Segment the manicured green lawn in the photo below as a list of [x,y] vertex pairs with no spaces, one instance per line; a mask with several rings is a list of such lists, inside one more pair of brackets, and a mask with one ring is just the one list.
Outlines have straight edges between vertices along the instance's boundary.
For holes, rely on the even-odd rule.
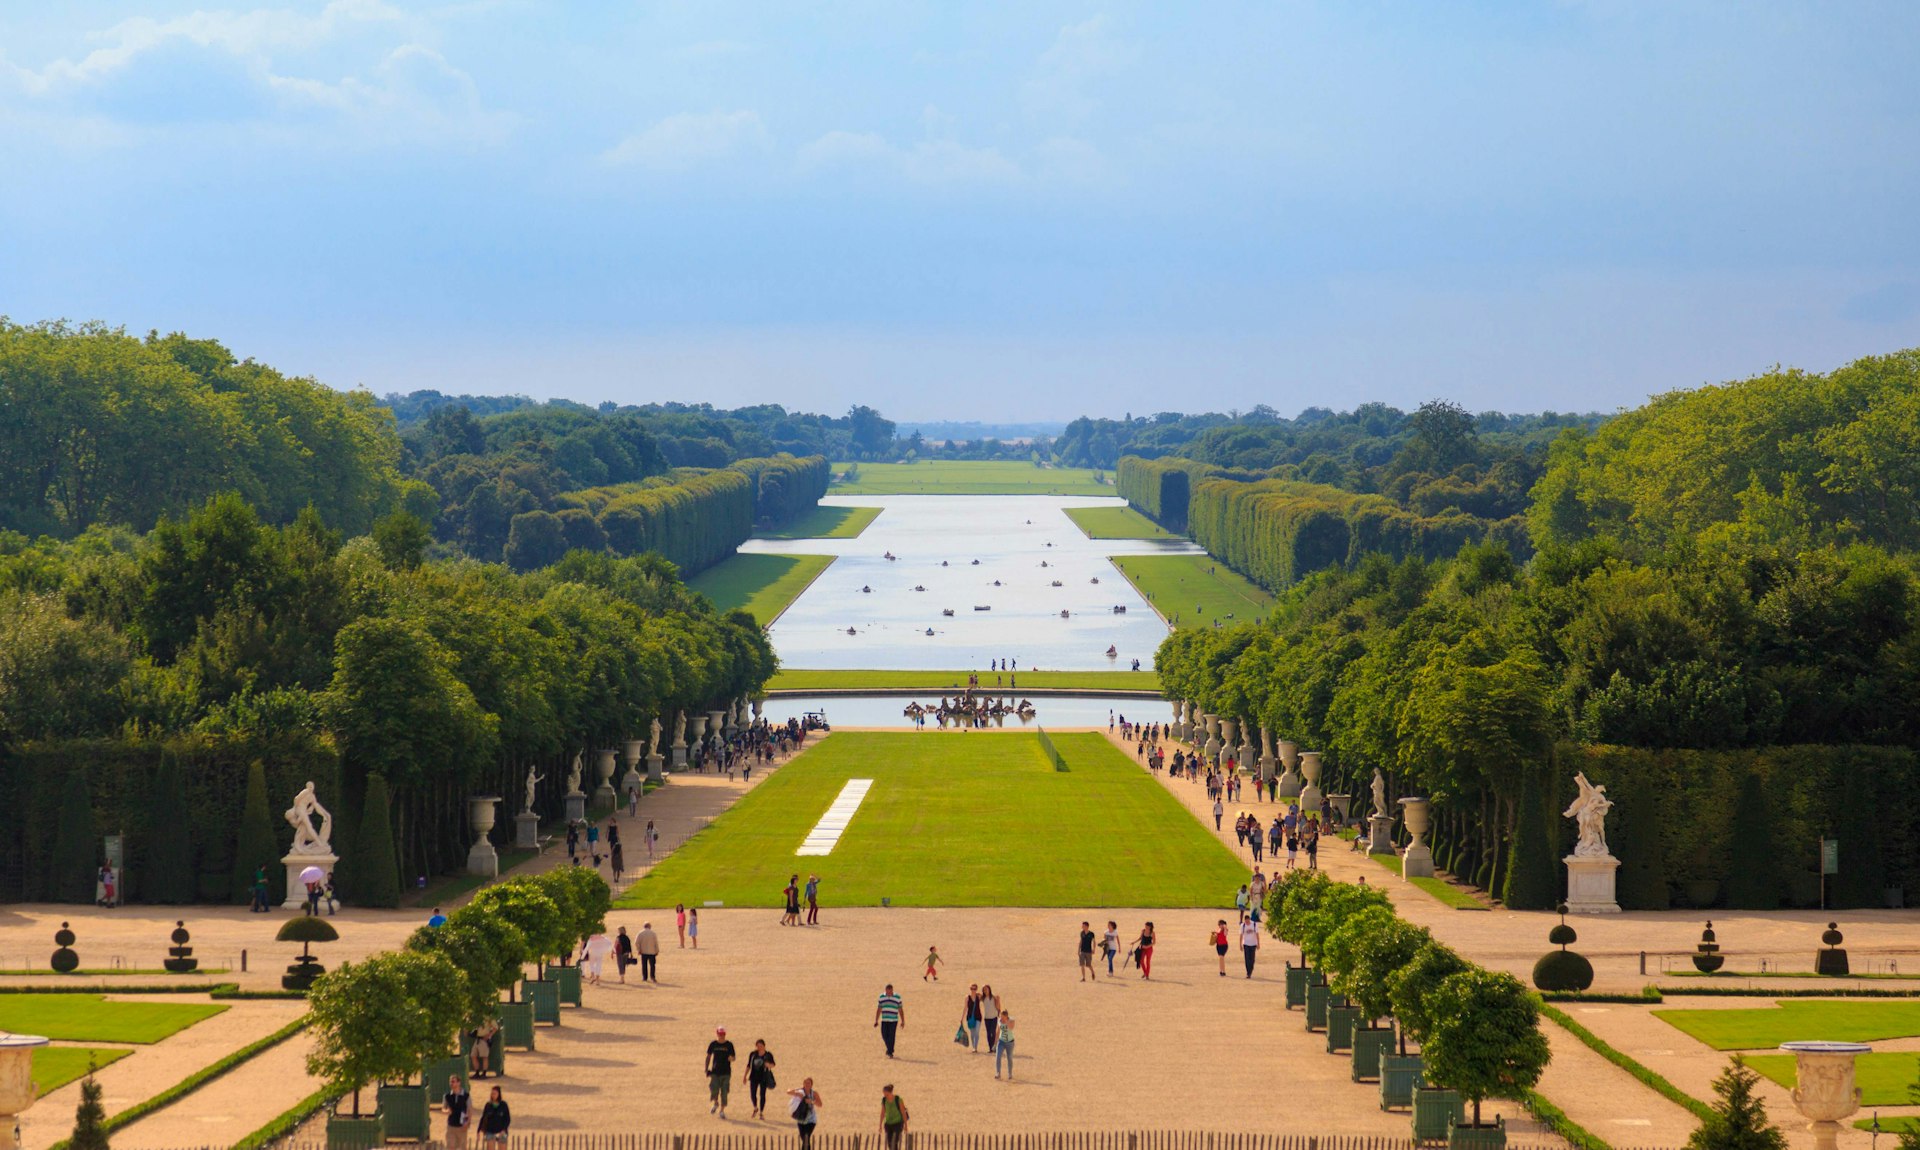
[[[831,670],[781,669],[766,686],[770,690],[868,689],[897,688],[950,689],[965,687],[969,671]],[[1142,690],[1158,693],[1160,684],[1157,672],[1144,671],[1013,672],[1017,688]],[[993,687],[997,680],[1004,684],[1006,673],[980,672],[983,685]]]
[[1076,508],[1066,509],[1065,513],[1083,532],[1090,540],[1176,538],[1174,534],[1166,530],[1130,506],[1117,507]]
[[[1465,890],[1437,877],[1416,876],[1407,881],[1454,909],[1479,911],[1489,909]],[[1402,861],[1398,855],[1371,854],[1367,857],[1398,876],[1402,876]],[[1349,840],[1342,839],[1340,845],[1344,848]]]
[[108,1001],[104,995],[70,994],[25,994],[0,996],[0,1030],[37,1035],[64,1041],[100,1041],[139,1044],[151,1044],[228,1009],[227,1005],[206,1003],[165,1003]]
[[915,463],[860,463],[858,480],[850,483],[839,480],[850,465],[836,462],[833,467],[836,480],[829,489],[830,494],[865,495],[918,494],[989,495],[1115,495],[1109,472],[1107,483],[1094,483],[1095,471],[1086,469],[1036,467],[1032,464],[1013,461],[928,461]]
[[[1098,733],[1053,734],[1069,770],[1056,772],[1032,732],[836,733],[785,766],[631,888],[619,905],[652,908],[720,899],[730,906],[777,907],[788,875],[819,873],[823,906],[875,906],[884,895],[900,906],[1224,907],[1247,874],[1242,865],[1163,787]],[[875,783],[831,854],[796,857],[795,850],[851,778],[873,779]]]
[[[1856,1085],[1863,1091],[1862,1104],[1866,1106],[1906,1105],[1912,1102],[1910,1091],[1920,1073],[1920,1052],[1875,1052],[1858,1056],[1855,1060]],[[1796,1061],[1792,1054],[1744,1055],[1744,1060],[1751,1068],[1789,1090],[1797,1084]]]
[[1865,1042],[1920,1035],[1920,1001],[1845,1001],[1797,999],[1779,1001],[1775,1008],[1717,1010],[1654,1010],[1653,1015],[1717,1050],[1753,1050],[1774,1048],[1783,1042],[1801,1039]]
[[1273,596],[1211,557],[1203,555],[1115,557],[1111,560],[1175,628],[1211,626],[1217,620],[1224,626],[1261,619],[1272,605]]
[[830,506],[819,505],[787,527],[778,530],[755,533],[755,537],[769,539],[856,538],[881,514],[882,508]]
[[71,1047],[43,1047],[34,1050],[31,1059],[31,1078],[41,1096],[87,1075],[90,1065],[96,1069],[103,1068],[133,1052],[123,1049]]
[[689,579],[689,586],[707,596],[721,612],[743,607],[763,626],[770,624],[834,561],[832,556],[750,554],[737,554]]

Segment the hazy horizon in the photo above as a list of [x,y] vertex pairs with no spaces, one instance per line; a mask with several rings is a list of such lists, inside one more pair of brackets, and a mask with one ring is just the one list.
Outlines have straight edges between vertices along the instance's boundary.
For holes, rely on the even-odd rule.
[[640,403],[678,401],[836,412],[863,402],[902,422],[1028,423],[1148,413],[1456,400],[1472,410],[1609,412],[1657,393],[1794,365],[1817,371],[1920,342],[1920,92],[1908,70],[1920,9],[1895,3],[1664,5],[1578,0],[1539,6],[1030,4],[1011,10],[875,4],[548,5],[512,0],[422,5],[338,0],[247,9],[105,2],[11,10],[0,24],[0,315],[185,331],[334,386]]

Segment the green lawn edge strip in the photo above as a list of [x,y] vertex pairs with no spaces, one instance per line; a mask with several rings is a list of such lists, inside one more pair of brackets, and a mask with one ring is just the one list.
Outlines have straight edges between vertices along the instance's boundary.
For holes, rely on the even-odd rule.
[[1822,979],[1839,977],[1860,980],[1889,980],[1920,981],[1920,974],[1905,974],[1874,972],[1853,973],[1842,976],[1835,976],[1812,971],[1792,971],[1764,972],[1721,970],[1710,972],[1679,970],[1663,971],[1663,977],[1714,979],[1744,978],[1749,979],[1771,978]]
[[1642,991],[1633,994],[1613,992],[1557,991],[1539,992],[1545,1002],[1571,1002],[1640,1004],[1661,1004],[1665,999],[1657,987],[1647,986]]
[[162,968],[136,969],[106,969],[97,968],[60,972],[49,970],[27,969],[0,970],[0,977],[10,978],[19,977],[59,977],[64,976],[81,977],[136,976],[150,977],[155,976],[164,976],[172,973]]
[[1577,1150],[1613,1150],[1610,1144],[1572,1120],[1559,1108],[1538,1091],[1526,1090],[1518,1101],[1538,1120],[1567,1141]]
[[237,1141],[230,1150],[258,1150],[286,1137],[334,1098],[334,1091],[323,1086],[268,1123]]
[[[1426,893],[1443,904],[1457,910],[1486,911],[1491,909],[1464,890],[1437,877],[1418,876],[1404,881]],[[1400,856],[1374,853],[1369,853],[1368,858],[1395,875],[1403,877]]]
[[[144,1117],[169,1106],[263,1052],[291,1038],[309,1025],[311,1015],[304,1015],[269,1035],[245,1046],[197,1072],[164,1091],[106,1119],[102,1126],[105,1132],[112,1133]],[[67,1150],[69,1140],[54,1143],[50,1150]]]
[[1542,1002],[1541,1012],[1604,1058],[1671,1101],[1686,1109],[1702,1122],[1708,1121],[1714,1112],[1706,1103],[1682,1091],[1665,1078],[1631,1057],[1616,1049],[1555,1006]]
[[248,997],[261,995],[265,992],[242,992],[235,983],[199,983],[191,984],[136,985],[93,984],[82,986],[46,986],[42,985],[0,986],[0,994],[206,994],[212,997]]
[[1681,997],[1743,997],[1784,998],[1920,998],[1920,989],[1879,988],[1875,987],[1841,988],[1787,988],[1684,986],[1657,986],[1656,989],[1667,995]]

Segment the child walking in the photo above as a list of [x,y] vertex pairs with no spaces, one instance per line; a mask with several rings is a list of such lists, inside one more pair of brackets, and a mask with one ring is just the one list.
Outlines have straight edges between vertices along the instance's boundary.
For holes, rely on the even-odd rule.
[[937,951],[936,947],[930,946],[925,962],[926,966],[923,981],[931,980],[935,982],[939,980],[936,967],[943,962]]

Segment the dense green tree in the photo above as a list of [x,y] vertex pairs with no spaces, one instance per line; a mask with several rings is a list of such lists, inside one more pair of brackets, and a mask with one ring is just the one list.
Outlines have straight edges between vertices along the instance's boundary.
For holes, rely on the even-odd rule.
[[52,888],[56,902],[89,903],[94,901],[100,847],[93,813],[91,793],[84,773],[75,768],[67,776],[62,793],[51,863],[54,877]]
[[392,832],[391,802],[387,782],[383,775],[373,774],[367,780],[365,798],[355,840],[352,872],[352,891],[355,902],[368,907],[398,907],[401,885]]
[[1427,1032],[1422,1044],[1423,1074],[1428,1082],[1454,1089],[1473,1105],[1473,1125],[1481,1124],[1480,1104],[1488,1097],[1520,1098],[1537,1083],[1551,1057],[1547,1039],[1539,1028],[1537,999],[1512,975],[1473,968],[1450,975],[1436,984],[1426,1005]]
[[166,904],[185,904],[195,901],[197,894],[196,864],[192,825],[179,763],[170,755],[166,755],[156,773],[151,806],[145,869],[140,888],[145,901]]
[[1769,1121],[1763,1101],[1753,1093],[1760,1077],[1735,1056],[1713,1085],[1718,1101],[1712,1108],[1712,1114],[1689,1137],[1684,1150],[1785,1150],[1788,1141],[1783,1133]]
[[352,1114],[359,1116],[360,1090],[375,1082],[405,1083],[419,1073],[422,1059],[439,1057],[452,1048],[452,1037],[466,1009],[466,974],[441,955],[401,951],[376,955],[358,964],[348,962],[319,978],[309,992],[308,1003],[315,1043],[307,1059],[307,1072],[352,1098]]
[[507,564],[517,571],[527,571],[551,565],[559,560],[569,549],[563,523],[558,517],[545,511],[535,510],[513,515],[506,545],[505,556]]
[[430,529],[424,521],[405,511],[396,511],[380,519],[374,525],[372,535],[383,560],[389,568],[398,571],[410,571],[418,568],[423,561],[428,547],[432,541]]
[[268,900],[275,905],[286,898],[284,868],[280,866],[281,853],[278,847],[268,799],[264,765],[256,761],[247,768],[246,792],[236,839],[231,884],[234,902],[247,902],[258,870],[265,870],[269,882]]

